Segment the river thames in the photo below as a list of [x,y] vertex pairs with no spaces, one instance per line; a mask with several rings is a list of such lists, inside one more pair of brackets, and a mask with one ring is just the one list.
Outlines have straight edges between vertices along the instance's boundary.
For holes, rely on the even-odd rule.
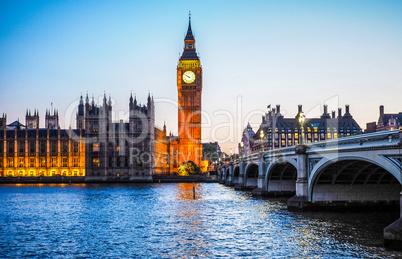
[[196,200],[193,199],[193,184],[118,184],[112,185],[78,184],[66,185],[60,184],[0,185],[0,258],[22,258],[26,257],[51,258],[187,258],[207,257],[238,258],[382,258],[402,257],[402,251],[388,250],[382,247],[382,234],[383,228],[398,218],[398,213],[355,213],[325,212],[295,213],[286,211],[286,199],[254,199],[246,192],[240,192],[218,184],[196,184]]

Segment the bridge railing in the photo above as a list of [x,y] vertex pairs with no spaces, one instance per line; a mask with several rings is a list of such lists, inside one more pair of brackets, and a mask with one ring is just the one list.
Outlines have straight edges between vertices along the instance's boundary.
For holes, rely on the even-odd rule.
[[396,130],[388,131],[384,131],[372,133],[351,136],[335,139],[318,142],[310,143],[307,144],[307,148],[309,152],[313,152],[317,151],[339,149],[337,150],[352,149],[358,149],[374,147],[379,148],[383,147],[396,146],[401,141],[401,133],[398,129]]
[[[378,148],[385,147],[401,145],[402,143],[402,131],[398,129],[390,131],[383,131],[365,134],[356,135],[350,136],[334,139],[317,142],[309,143],[306,144],[307,148],[307,152],[316,152],[326,150],[330,151],[336,149],[340,150],[351,149],[357,149],[374,147]],[[296,146],[290,146],[282,148],[256,152],[252,154],[240,156],[240,158],[233,160],[233,163],[238,163],[242,160],[246,161],[255,160],[263,156],[265,160],[274,157],[290,155],[294,155],[296,151]]]

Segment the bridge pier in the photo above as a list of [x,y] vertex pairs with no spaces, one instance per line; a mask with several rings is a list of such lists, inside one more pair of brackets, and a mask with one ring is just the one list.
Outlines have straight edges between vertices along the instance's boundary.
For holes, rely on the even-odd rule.
[[384,246],[391,247],[402,247],[402,191],[400,194],[400,218],[388,226],[384,229]]
[[233,171],[234,167],[233,164],[230,164],[227,170],[229,170],[228,177],[226,180],[225,185],[227,186],[231,186],[233,181],[233,173],[234,169]]
[[234,185],[235,190],[243,190],[244,185],[245,169],[245,164],[243,160],[240,160],[239,167],[239,176],[238,183]]
[[265,175],[266,165],[263,158],[263,154],[259,159],[258,173],[257,186],[252,192],[252,196],[261,196],[265,193],[264,184]]
[[218,171],[218,179],[220,184],[223,184],[224,182],[224,170],[223,168],[219,168]]
[[307,146],[303,145],[296,146],[297,162],[297,171],[296,192],[296,196],[289,199],[287,203],[287,207],[289,211],[302,211],[306,209],[311,206],[311,202],[308,201],[308,184],[307,171],[308,173],[306,147]]

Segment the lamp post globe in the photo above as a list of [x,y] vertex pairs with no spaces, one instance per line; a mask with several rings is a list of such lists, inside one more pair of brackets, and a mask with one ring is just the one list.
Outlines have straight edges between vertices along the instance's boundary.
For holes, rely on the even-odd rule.
[[304,144],[304,127],[303,125],[305,121],[305,115],[303,111],[302,110],[299,114],[299,116],[298,120],[300,124],[301,132],[301,134],[299,144],[302,145]]
[[264,134],[263,130],[262,129],[260,132],[261,144],[261,148],[263,152],[264,150],[263,142]]

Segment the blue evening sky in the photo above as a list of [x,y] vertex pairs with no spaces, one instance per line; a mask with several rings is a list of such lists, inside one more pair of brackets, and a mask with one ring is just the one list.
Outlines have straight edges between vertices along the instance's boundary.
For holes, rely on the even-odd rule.
[[176,67],[188,24],[188,10],[192,12],[192,26],[203,69],[203,106],[204,114],[203,141],[219,141],[225,151],[236,147],[243,128],[248,122],[256,129],[267,106],[280,104],[282,113],[292,117],[296,115],[298,104],[303,104],[303,110],[312,116],[321,115],[320,105],[328,102],[331,110],[350,104],[351,113],[363,129],[367,122],[378,120],[378,106],[384,104],[386,113],[402,112],[402,1],[341,0],[337,1],[108,1],[104,0],[82,1],[35,1],[1,0],[0,8],[0,114],[7,113],[8,124],[17,119],[24,123],[26,109],[39,109],[43,128],[45,109],[58,108],[62,128],[71,126],[75,129],[74,110],[80,94],[94,95],[97,101],[105,93],[113,98],[115,120],[126,119],[130,91],[136,94],[138,102],[145,103],[149,91],[154,96],[156,103],[156,125],[162,127],[165,120],[168,129],[177,132],[177,110],[173,103],[177,101],[176,78]]

